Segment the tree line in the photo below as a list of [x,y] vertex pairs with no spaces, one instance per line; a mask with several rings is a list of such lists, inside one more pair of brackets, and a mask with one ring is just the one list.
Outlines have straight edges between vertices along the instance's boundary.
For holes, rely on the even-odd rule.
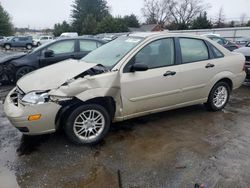
[[13,34],[13,25],[12,25],[10,17],[7,11],[5,11],[1,5],[0,3],[0,36],[8,36]]
[[125,32],[129,31],[129,27],[138,27],[140,26],[138,18],[133,14],[122,17],[113,17],[110,13],[110,9],[107,4],[106,0],[76,0],[72,6],[72,11],[71,15],[72,23],[68,23],[65,21],[55,24],[54,29],[54,35],[59,36],[63,32],[68,32],[73,31],[78,33],[81,35],[87,34],[86,35],[101,33],[112,33]]
[[[207,12],[210,7],[210,4],[205,4],[203,0],[144,0],[142,11],[145,22],[144,24],[158,24],[164,29],[174,30],[193,29],[203,29],[240,26],[250,26],[250,20],[246,23],[246,14],[242,14],[239,21],[230,21],[226,22],[225,16],[222,7],[219,11],[215,19],[208,18]],[[137,16],[133,14],[120,17],[122,16],[115,17],[111,15],[109,7],[106,0],[75,0],[72,6],[71,16],[71,23],[65,21],[55,24],[53,30],[53,35],[58,36],[64,32],[76,32],[81,35],[91,35],[101,33],[109,33],[128,32],[130,27],[137,28],[141,26]],[[12,35],[14,31],[10,16],[3,8],[0,3],[0,35],[7,36]]]
[[[245,26],[250,26],[250,21],[245,23],[246,16],[244,13],[241,17],[240,25],[234,21],[226,22],[222,7],[214,21],[208,18],[207,11],[210,7],[210,4],[205,4],[203,0],[144,0],[144,4],[142,10],[143,16],[145,20],[145,24],[158,24],[164,29],[174,30],[195,29],[205,29],[226,27]],[[75,1],[72,7],[72,13],[71,15],[72,23],[70,24],[65,21],[60,24],[55,24],[54,33],[57,37],[61,32],[74,31],[80,34],[85,34],[110,33],[125,32],[129,31],[129,27],[140,27],[139,19],[134,14],[122,17],[113,17],[110,13],[106,0],[75,0]]]

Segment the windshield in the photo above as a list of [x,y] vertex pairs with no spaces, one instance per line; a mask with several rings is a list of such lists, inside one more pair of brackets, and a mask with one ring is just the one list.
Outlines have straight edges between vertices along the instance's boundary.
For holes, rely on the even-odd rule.
[[87,63],[92,63],[101,64],[106,67],[108,67],[110,68],[114,66],[131,50],[140,43],[143,39],[143,38],[136,37],[122,36],[111,42],[106,44],[90,53],[81,60]]

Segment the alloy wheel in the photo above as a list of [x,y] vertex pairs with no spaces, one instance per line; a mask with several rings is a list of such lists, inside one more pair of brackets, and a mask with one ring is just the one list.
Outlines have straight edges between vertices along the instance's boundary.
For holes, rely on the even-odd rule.
[[227,101],[228,97],[228,91],[226,87],[224,86],[219,86],[215,91],[213,97],[213,104],[218,108],[222,108],[220,107],[224,106]]
[[103,115],[103,114],[96,110],[87,110],[83,112],[75,119],[75,121],[73,126],[73,130],[76,136],[80,139],[86,141],[95,139],[103,132],[105,125],[105,119]]

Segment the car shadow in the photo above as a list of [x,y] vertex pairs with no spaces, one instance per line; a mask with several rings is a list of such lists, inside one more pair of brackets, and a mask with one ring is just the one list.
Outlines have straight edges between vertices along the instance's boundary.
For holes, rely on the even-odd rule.
[[[129,120],[123,121],[125,122],[112,123],[109,134],[103,140],[98,143],[94,145],[88,146],[91,150],[99,150],[106,145],[106,139],[112,139],[116,135],[120,136],[122,140],[126,139],[126,136],[129,132],[136,131],[137,127],[146,126],[150,126],[149,122],[162,120],[170,117],[174,117],[179,118],[179,115],[185,113],[197,113],[203,111],[207,111],[203,105],[197,105],[184,108],[173,110],[162,112],[141,117]],[[40,147],[44,144],[55,145],[53,146],[58,147],[67,145],[70,147],[78,147],[69,141],[66,136],[62,129],[59,129],[56,133],[48,134],[49,135],[29,136],[23,135],[21,139],[20,143],[17,149],[18,156],[29,155],[35,152],[38,152]],[[108,143],[113,143],[109,141]]]

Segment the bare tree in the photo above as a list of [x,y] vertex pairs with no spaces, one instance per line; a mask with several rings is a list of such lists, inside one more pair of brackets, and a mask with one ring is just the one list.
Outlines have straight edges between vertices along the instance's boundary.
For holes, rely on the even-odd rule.
[[215,21],[216,27],[221,28],[219,27],[224,27],[225,23],[224,25],[225,20],[225,16],[223,7],[221,7],[218,14],[217,19],[216,23]]
[[142,10],[143,14],[146,19],[146,22],[149,24],[158,24],[165,25],[165,23],[169,20],[171,16],[170,7],[172,7],[174,3],[174,1],[172,0],[144,0],[144,7]]
[[207,5],[203,4],[203,0],[179,0],[181,1],[176,1],[173,7],[171,7],[170,11],[175,23],[178,24],[182,24],[189,25],[193,19],[210,7]]
[[144,7],[142,10],[145,18],[153,23],[159,23],[163,25],[174,22],[175,24],[180,25],[189,25],[193,19],[206,10],[210,6],[203,4],[203,0],[144,0]]

